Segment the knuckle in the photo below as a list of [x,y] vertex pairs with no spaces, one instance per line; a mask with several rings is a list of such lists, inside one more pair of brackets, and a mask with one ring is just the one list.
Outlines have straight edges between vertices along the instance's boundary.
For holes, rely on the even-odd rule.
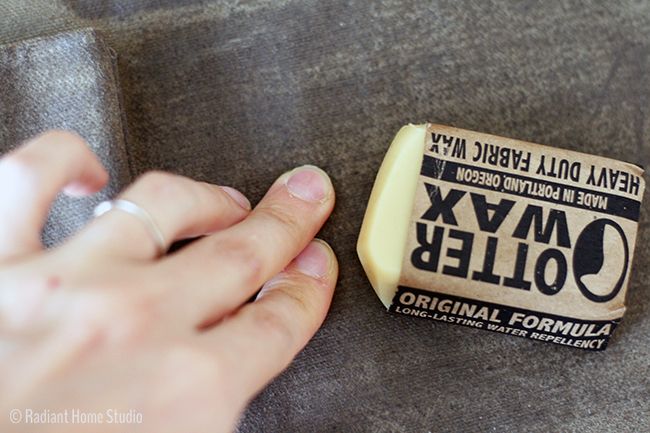
[[218,219],[219,223],[224,219],[230,219],[233,211],[238,211],[240,207],[233,207],[230,199],[224,191],[220,187],[204,182],[194,182],[194,186],[193,190],[197,206],[201,206],[203,211],[215,216],[215,223]]
[[178,180],[178,176],[172,173],[161,171],[149,171],[140,176],[136,183],[145,188],[152,191],[167,190],[172,185],[176,185]]
[[232,199],[228,195],[221,187],[204,182],[199,183],[202,187],[202,191],[208,199],[207,202],[209,203],[216,213],[223,214],[225,213],[225,209],[229,209],[237,211],[241,211],[239,206],[233,206]]
[[171,173],[159,171],[150,171],[141,176],[137,183],[144,191],[148,195],[165,200],[172,200],[180,206],[186,207],[196,205],[198,202],[196,191],[192,186],[190,180],[181,176]]
[[86,330],[88,339],[92,341],[118,341],[127,342],[141,339],[151,328],[155,322],[157,316],[155,307],[151,297],[120,291],[106,291],[102,290],[83,295],[73,317],[76,326]]
[[305,316],[312,317],[320,310],[318,303],[318,297],[310,296],[314,290],[314,285],[317,284],[312,278],[301,274],[283,272],[278,276],[269,282],[263,289],[268,290],[277,294],[272,301],[276,304],[274,308],[285,310],[287,316],[295,316],[301,318]]
[[285,347],[292,347],[295,340],[295,332],[291,325],[290,316],[290,311],[286,309],[281,309],[271,308],[267,305],[259,304],[254,307],[256,308],[251,308],[251,319],[259,329],[264,329],[266,333],[272,335],[273,339],[280,342]]
[[197,191],[214,203],[221,207],[229,203],[226,193],[219,187],[209,183],[205,182],[196,182]]
[[214,243],[218,255],[222,257],[224,262],[232,269],[237,269],[237,275],[248,285],[261,284],[261,280],[264,273],[264,266],[260,251],[260,242],[259,237],[255,232],[247,235],[231,236]]
[[268,218],[271,222],[275,222],[281,232],[285,242],[288,240],[296,243],[300,241],[302,228],[306,221],[304,218],[302,219],[288,208],[280,203],[272,203],[264,206],[261,210],[261,214],[263,218]]
[[285,300],[290,311],[305,314],[311,314],[311,312],[315,310],[315,306],[308,296],[309,291],[308,289],[310,285],[313,285],[313,281],[306,282],[302,283],[297,281],[292,281],[286,282],[279,288]]
[[324,319],[327,310],[327,306],[322,296],[316,295],[316,291],[321,289],[315,287],[318,283],[310,277],[300,274],[283,272],[267,283],[262,290],[260,296],[270,308],[282,317],[286,319],[288,323],[294,324],[293,332],[315,332]]

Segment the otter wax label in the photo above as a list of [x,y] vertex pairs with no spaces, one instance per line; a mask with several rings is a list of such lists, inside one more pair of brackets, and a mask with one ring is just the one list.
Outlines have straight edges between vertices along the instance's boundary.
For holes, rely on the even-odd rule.
[[630,273],[644,184],[642,168],[625,162],[439,125],[428,125],[423,157],[408,234],[400,279],[390,311],[589,350],[603,350],[625,311],[625,299]]

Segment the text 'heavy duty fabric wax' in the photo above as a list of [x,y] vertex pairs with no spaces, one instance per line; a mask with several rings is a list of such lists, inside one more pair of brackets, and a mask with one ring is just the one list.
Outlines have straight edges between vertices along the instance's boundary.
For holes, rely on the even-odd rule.
[[357,246],[359,257],[371,283],[384,305],[393,312],[457,324],[590,350],[603,350],[625,311],[625,296],[630,275],[641,202],[645,185],[641,167],[611,159],[445,126],[429,124],[404,126],[397,134],[379,170],[368,204]]

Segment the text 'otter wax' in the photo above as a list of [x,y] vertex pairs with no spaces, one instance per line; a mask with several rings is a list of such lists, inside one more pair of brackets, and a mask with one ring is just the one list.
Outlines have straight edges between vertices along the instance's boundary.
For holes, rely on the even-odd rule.
[[641,167],[610,159],[446,126],[429,124],[404,126],[397,134],[380,168],[369,202],[357,246],[360,259],[372,285],[383,303],[393,312],[457,324],[590,350],[603,350],[625,310],[625,297],[629,279],[641,202],[645,185]]

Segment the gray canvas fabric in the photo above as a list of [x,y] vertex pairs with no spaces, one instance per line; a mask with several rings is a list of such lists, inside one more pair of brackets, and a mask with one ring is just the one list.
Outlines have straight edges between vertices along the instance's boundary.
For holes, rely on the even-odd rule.
[[68,1],[6,0],[0,6],[0,43],[89,26],[100,29],[117,53],[130,138],[128,150],[135,172],[160,168],[239,188],[256,202],[276,176],[299,163],[317,163],[331,174],[339,195],[336,210],[321,235],[333,245],[341,264],[341,276],[327,323],[288,369],[254,400],[241,423],[240,432],[646,432],[650,431],[650,196],[646,192],[628,301],[629,308],[606,353],[593,353],[386,313],[370,287],[357,260],[354,247],[374,175],[395,132],[406,122],[432,121],[645,164],[650,164],[650,3],[637,1],[568,2],[442,1],[255,1],[245,2],[144,0]]
[[45,245],[51,245],[75,232],[87,221],[95,204],[102,200],[112,196],[130,180],[130,171],[126,154],[124,126],[122,120],[119,85],[114,65],[115,55],[93,30],[83,30],[57,36],[35,39],[4,46],[0,49],[0,150],[4,153],[30,138],[49,129],[63,129],[75,131],[87,140],[104,165],[110,172],[110,182],[102,192],[90,198],[70,198],[61,195],[55,203],[43,234]]

